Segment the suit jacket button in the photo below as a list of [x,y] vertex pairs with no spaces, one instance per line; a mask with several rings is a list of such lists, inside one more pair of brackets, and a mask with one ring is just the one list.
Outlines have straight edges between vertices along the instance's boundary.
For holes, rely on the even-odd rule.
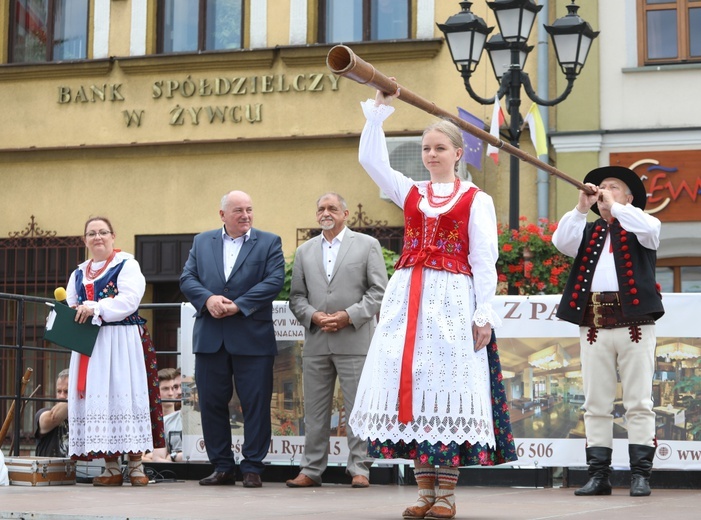
[[228,292],[230,290],[228,288],[224,288],[224,292]]

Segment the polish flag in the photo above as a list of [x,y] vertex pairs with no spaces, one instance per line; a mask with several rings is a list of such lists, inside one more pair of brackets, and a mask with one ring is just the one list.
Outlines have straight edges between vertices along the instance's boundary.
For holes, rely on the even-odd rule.
[[[503,111],[500,104],[499,98],[495,95],[495,100],[490,129],[490,134],[500,139],[499,129],[504,123],[505,120]],[[496,165],[499,161],[498,153],[499,149],[489,144],[487,149],[487,153],[493,160]]]

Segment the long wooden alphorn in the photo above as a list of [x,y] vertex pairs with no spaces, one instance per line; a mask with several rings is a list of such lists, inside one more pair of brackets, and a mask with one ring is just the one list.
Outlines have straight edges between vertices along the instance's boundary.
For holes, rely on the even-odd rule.
[[463,130],[494,146],[567,182],[589,194],[594,194],[587,186],[554,167],[529,154],[449,112],[438,107],[434,103],[419,96],[391,79],[357,56],[349,47],[342,45],[335,45],[328,53],[326,62],[329,69],[335,74],[349,78],[359,83],[368,85],[388,94],[399,92],[397,98],[432,115],[450,120]]
[[[15,401],[13,401],[8,411],[7,416],[0,430],[0,446],[2,445],[5,439],[8,430],[13,420],[15,409]],[[30,379],[33,372],[33,368],[27,368],[25,373],[21,381],[21,385],[20,396],[24,395],[25,388]]]

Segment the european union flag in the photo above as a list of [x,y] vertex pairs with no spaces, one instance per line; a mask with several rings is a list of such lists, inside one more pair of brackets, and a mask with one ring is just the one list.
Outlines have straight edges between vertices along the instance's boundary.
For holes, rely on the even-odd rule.
[[[463,138],[465,146],[463,156],[463,161],[474,166],[478,169],[482,169],[483,145],[483,141],[477,137],[463,130]],[[459,107],[458,108],[459,117],[471,124],[481,129],[484,129],[484,123],[480,119]]]

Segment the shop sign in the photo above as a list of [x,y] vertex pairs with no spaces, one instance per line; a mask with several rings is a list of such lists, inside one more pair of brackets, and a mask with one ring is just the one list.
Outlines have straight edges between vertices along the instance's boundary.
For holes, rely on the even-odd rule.
[[701,217],[701,150],[687,150],[685,151],[671,151],[616,153],[610,154],[610,164],[628,167],[637,173],[643,181],[647,192],[646,212],[655,216],[664,222],[700,221]]
[[[264,115],[264,103],[241,103],[234,101],[242,96],[267,95],[277,93],[314,93],[338,90],[339,77],[333,74],[311,72],[291,75],[281,74],[253,76],[213,77],[195,77],[188,75],[181,78],[157,79],[151,85],[151,99],[156,100],[175,100],[176,104],[168,106],[168,117],[164,121],[173,126],[225,123],[262,123]],[[131,107],[128,86],[121,83],[104,83],[87,85],[58,85],[57,90],[57,104],[62,105],[89,105],[99,103],[126,103],[126,108],[122,111],[125,127],[140,128],[147,112],[147,107]]]

